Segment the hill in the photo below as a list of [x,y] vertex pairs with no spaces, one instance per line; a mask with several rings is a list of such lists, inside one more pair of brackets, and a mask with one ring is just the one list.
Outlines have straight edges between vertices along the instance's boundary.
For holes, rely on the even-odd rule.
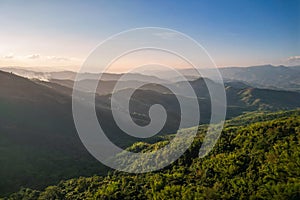
[[266,88],[271,89],[290,90],[299,91],[300,85],[299,76],[300,78],[300,70],[299,72],[300,67],[295,67],[277,66],[277,67],[270,65],[265,65],[261,66],[246,67],[244,68],[240,67],[222,68],[221,73],[224,79],[231,80],[243,81],[248,83],[254,87]]
[[[259,66],[239,67],[230,67],[218,68],[225,82],[236,82],[236,81],[244,83],[256,88],[270,89],[277,90],[299,91],[300,85],[299,76],[300,78],[300,66],[284,66],[263,65]],[[169,71],[160,71],[150,70],[146,73],[154,75],[162,79],[168,78],[173,80],[177,77],[169,77]],[[194,69],[183,69],[179,71],[187,77],[191,77],[189,80],[199,78],[198,72]],[[214,79],[214,75],[210,69],[200,68],[212,79]]]
[[3,177],[0,183],[0,193],[1,195],[18,190],[21,186],[39,188],[52,184],[62,179],[66,179],[76,177],[81,174],[86,176],[104,172],[105,168],[99,165],[97,161],[86,151],[77,135],[75,127],[73,123],[71,112],[71,100],[68,96],[61,94],[50,88],[18,76],[0,71],[0,147],[0,177]]
[[[256,88],[279,90],[298,91],[299,93],[300,83],[299,79],[300,75],[300,66],[287,66],[259,65],[261,66],[237,67],[230,67],[218,68],[225,82],[238,82],[246,84]],[[60,80],[75,80],[76,73],[71,71],[53,72],[37,72],[32,70],[28,70],[20,68],[0,68],[2,70],[15,73],[15,74],[29,78],[35,78],[43,80],[47,80],[56,79],[56,81]],[[178,77],[172,77],[168,70],[163,71],[151,70],[152,69],[141,72],[143,74],[131,74],[130,76],[134,79],[140,81],[148,80],[157,83],[167,82],[168,79],[171,82],[177,82]],[[195,69],[183,69],[179,71],[189,80],[194,80],[200,77],[198,73]],[[114,81],[119,79],[122,74],[115,74],[105,73],[101,80],[106,81]],[[100,74],[92,73],[84,73],[84,79],[96,80],[99,75]],[[211,79],[214,79],[214,74],[212,74],[210,69],[203,69],[207,75],[208,73]]]
[[[88,178],[83,177],[61,182],[57,185],[48,187],[41,191],[24,188],[17,193],[11,195],[8,199],[300,199],[300,148],[299,144],[300,136],[300,110],[286,112],[270,113],[250,113],[228,121],[218,142],[211,153],[206,158],[198,158],[199,148],[202,143],[204,126],[199,129],[198,136],[188,151],[177,161],[170,166],[157,172],[135,175],[116,172],[104,177],[96,176]],[[138,143],[129,148],[132,151],[151,151],[164,145],[168,141],[167,137],[164,141],[152,144],[146,143]],[[254,119],[249,123],[245,124],[249,118]]]
[[[8,194],[17,190],[21,187],[28,187],[36,189],[40,189],[48,185],[57,183],[62,180],[80,176],[90,176],[94,174],[105,174],[110,170],[97,162],[85,149],[77,135],[73,120],[71,106],[71,88],[56,83],[31,80],[13,74],[0,71],[0,167],[0,175],[5,178],[0,183],[0,195]],[[156,141],[161,141],[163,136],[168,135],[177,131],[180,118],[180,109],[174,94],[157,84],[151,84],[141,88],[135,92],[131,99],[131,115],[136,123],[143,125],[149,123],[148,111],[151,105],[158,103],[165,106],[168,116],[166,125],[157,136],[142,140],[132,137],[121,131],[113,120],[110,105],[111,94],[101,95],[96,95],[96,109],[99,121],[108,137],[119,146],[127,147],[136,142],[143,142],[152,143]],[[229,119],[245,112],[254,111],[258,109],[262,111],[270,110],[291,109],[300,107],[299,93],[295,92],[278,91],[244,87],[238,87],[234,84],[226,88],[228,105],[227,118]],[[200,124],[207,123],[211,117],[209,109],[210,101],[203,79],[198,79],[190,82],[197,94],[201,110],[201,119]],[[131,88],[127,88],[117,92],[125,92]],[[180,81],[174,85],[181,88]]]
[[[50,80],[70,80],[74,81],[77,75],[77,73],[73,71],[56,71],[44,72],[36,71],[22,68],[6,67],[2,67],[4,68],[0,68],[0,70],[7,72],[16,74],[16,75],[31,79]],[[158,83],[167,82],[167,81],[162,80],[154,76],[149,76],[137,73],[128,73],[127,75],[134,80],[141,81],[149,81]],[[107,73],[103,73],[101,76],[101,80],[106,81],[114,81],[119,79],[123,74]],[[85,72],[81,74],[82,80],[96,80],[100,77],[100,73],[93,73]]]

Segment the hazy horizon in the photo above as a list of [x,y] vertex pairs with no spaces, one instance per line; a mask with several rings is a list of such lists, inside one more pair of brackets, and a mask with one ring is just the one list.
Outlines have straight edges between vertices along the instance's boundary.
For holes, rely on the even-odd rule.
[[[45,72],[43,73],[52,72],[62,72],[66,71],[75,72],[75,73],[79,72],[79,68],[77,69],[72,69],[71,65],[69,68],[61,67],[48,67],[34,66],[30,67],[18,66],[0,66],[0,70],[4,70],[5,71],[9,69],[17,69],[30,71],[37,72]],[[260,65],[238,66],[220,66],[222,67],[217,66],[217,68],[221,69],[228,68],[240,68],[259,67],[265,66],[280,67],[300,67],[300,63],[299,65],[278,65],[266,64],[262,64]],[[120,74],[125,73],[127,72],[125,71],[109,71],[109,70],[104,73]],[[145,70],[143,71],[169,71],[166,69],[149,69]],[[192,68],[180,68],[177,70],[190,70],[194,68]],[[99,73],[97,72],[91,71],[87,71],[83,73]],[[208,67],[209,68],[203,67],[199,67],[202,69],[211,69]]]

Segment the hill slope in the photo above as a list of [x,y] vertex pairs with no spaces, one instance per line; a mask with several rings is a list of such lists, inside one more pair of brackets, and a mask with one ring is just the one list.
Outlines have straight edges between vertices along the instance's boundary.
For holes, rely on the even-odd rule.
[[0,195],[18,190],[22,186],[40,188],[46,185],[55,183],[59,180],[78,176],[79,175],[91,175],[96,173],[100,173],[103,169],[94,158],[90,156],[79,140],[73,122],[71,112],[71,99],[67,96],[60,94],[48,87],[36,83],[27,79],[3,72],[0,72],[0,164],[0,177],[3,177],[0,183]]
[[[248,84],[253,87],[268,89],[283,90],[296,91],[300,92],[300,66],[282,66],[263,65],[259,66],[239,67],[230,67],[218,68],[225,82],[240,81]],[[183,74],[187,77],[194,77],[191,79],[199,78],[199,73],[194,69],[182,69],[181,72]],[[168,78],[170,79],[168,71],[161,71],[149,70],[148,73],[156,76],[162,79]],[[214,75],[210,69],[201,69],[213,79]],[[177,77],[171,77],[172,79]]]
[[[180,159],[170,166],[158,172],[136,175],[132,175],[124,173],[115,173],[105,177],[99,177],[81,178],[64,181],[55,186],[50,186],[42,191],[23,189],[9,197],[12,199],[129,199],[299,199],[300,195],[300,128],[300,110],[296,111],[266,114],[262,113],[253,113],[228,121],[220,139],[212,152],[206,158],[198,158],[199,147],[203,138],[203,126],[199,131],[198,137],[194,142],[192,146]],[[150,151],[164,144],[162,142],[151,144],[137,144],[131,147],[131,151]],[[248,121],[249,117],[254,119],[251,124],[243,125]]]
[[[71,89],[58,84],[31,80],[0,71],[0,171],[0,176],[5,178],[0,183],[0,195],[6,194],[16,191],[22,186],[40,189],[50,184],[54,184],[63,179],[81,176],[87,176],[95,174],[104,174],[109,170],[98,163],[86,150],[79,139],[73,121],[71,107]],[[240,87],[236,88],[231,86],[227,88],[228,106],[227,117],[230,118],[239,115],[243,112],[259,109],[266,110],[288,109],[300,107],[299,93],[289,93],[271,90],[265,91]],[[131,101],[132,106],[131,115],[137,123],[142,124],[149,122],[148,109],[154,103],[165,105],[169,114],[167,124],[161,132],[161,136],[171,133],[177,130],[180,117],[180,111],[175,96],[156,85],[150,85],[135,92]],[[117,127],[112,118],[109,101],[110,95],[96,96],[96,108],[99,120],[108,136],[119,146],[126,147],[137,141],[146,142],[161,140],[160,138],[154,137],[147,140],[139,140],[124,133]],[[210,102],[202,79],[191,82],[197,93],[203,115],[201,123],[206,123],[210,117],[209,108]]]

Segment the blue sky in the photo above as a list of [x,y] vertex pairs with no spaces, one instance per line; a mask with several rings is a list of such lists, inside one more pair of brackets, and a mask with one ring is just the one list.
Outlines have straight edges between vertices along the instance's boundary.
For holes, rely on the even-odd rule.
[[133,28],[154,26],[174,29],[187,34],[202,44],[213,58],[218,66],[243,66],[263,64],[299,64],[300,56],[300,1],[287,0],[232,0],[224,1],[218,0],[204,1],[160,1],[156,0],[148,1],[129,0],[99,1],[66,1],[62,0],[42,1],[26,0],[28,1],[0,0],[0,24],[1,28],[0,37],[0,66],[14,65],[23,66],[62,66],[66,68],[80,65],[94,47],[108,37],[121,31]]

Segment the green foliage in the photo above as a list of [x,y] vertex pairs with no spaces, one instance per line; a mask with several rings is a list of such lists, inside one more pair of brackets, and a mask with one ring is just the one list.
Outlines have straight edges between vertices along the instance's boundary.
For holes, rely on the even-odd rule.
[[[79,178],[61,182],[57,185],[48,187],[41,192],[28,189],[23,189],[6,199],[300,199],[300,118],[299,111],[268,113],[254,113],[246,114],[238,118],[228,121],[218,142],[208,156],[199,159],[198,155],[206,126],[199,127],[199,133],[190,149],[177,161],[170,166],[160,171],[136,175],[117,172],[104,177],[96,176],[88,178]],[[128,149],[135,152],[152,151],[167,144],[172,137],[168,136],[164,140],[154,144],[142,143],[136,143]]]

